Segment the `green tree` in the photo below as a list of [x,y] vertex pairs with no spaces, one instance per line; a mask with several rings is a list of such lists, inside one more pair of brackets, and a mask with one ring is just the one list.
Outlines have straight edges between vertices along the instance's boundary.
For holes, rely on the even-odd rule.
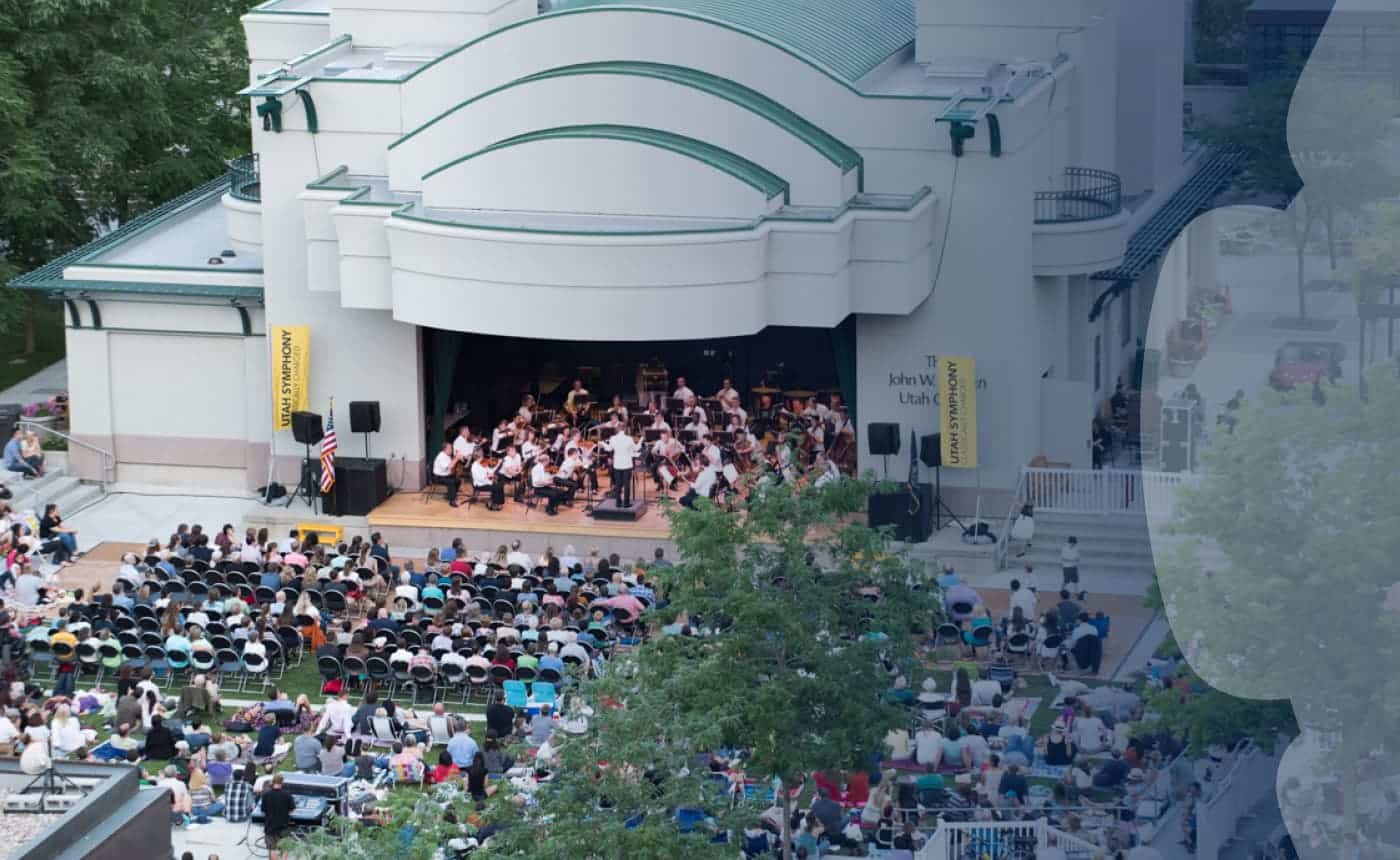
[[[5,203],[0,208],[0,284],[90,240],[94,235],[196,185],[221,171],[225,160],[248,146],[247,107],[233,94],[247,82],[247,60],[239,17],[254,0],[0,0],[0,182],[5,189]],[[0,303],[0,331],[29,319],[30,296]],[[26,326],[27,349],[33,350],[33,328]]]
[[1242,64],[1246,62],[1246,39],[1245,12],[1253,0],[1195,0],[1193,17],[1194,25],[1193,33],[1195,62],[1205,64]]
[[1236,184],[1268,203],[1285,206],[1285,222],[1295,257],[1298,319],[1308,318],[1305,265],[1308,247],[1320,228],[1324,230],[1334,277],[1339,267],[1338,243],[1340,220],[1360,218],[1366,206],[1400,189],[1381,155],[1397,104],[1379,89],[1333,79],[1326,71],[1312,71],[1252,85],[1241,101],[1231,124],[1206,127],[1202,135],[1209,144],[1242,150],[1246,165]]
[[[1400,740],[1400,688],[1391,669],[1400,655],[1400,615],[1396,613],[1394,560],[1400,552],[1400,493],[1395,493],[1393,476],[1400,465],[1400,383],[1394,363],[1374,366],[1367,376],[1368,399],[1362,400],[1354,386],[1325,386],[1321,405],[1307,388],[1286,394],[1268,392],[1246,405],[1232,434],[1221,434],[1204,455],[1199,484],[1181,489],[1171,550],[1157,540],[1159,582],[1172,627],[1195,673],[1227,694],[1250,699],[1289,700],[1300,726],[1326,741],[1326,765],[1343,789],[1346,828],[1355,833],[1357,787],[1364,763],[1378,751],[1395,751]],[[1186,709],[1184,722],[1202,718],[1202,712]]]
[[[860,515],[872,485],[845,479],[819,489],[787,483],[758,486],[738,511],[728,512],[701,500],[697,510],[676,510],[670,519],[681,562],[658,572],[659,588],[671,601],[653,620],[688,624],[703,635],[657,637],[609,663],[606,676],[583,686],[580,695],[595,712],[588,735],[567,740],[557,782],[539,795],[538,819],[549,826],[508,832],[494,850],[513,856],[618,858],[731,857],[735,848],[711,844],[709,834],[750,825],[767,801],[728,803],[695,759],[720,748],[744,749],[743,769],[765,795],[773,781],[791,790],[803,785],[810,771],[862,769],[891,728],[907,724],[908,711],[889,700],[893,671],[913,680],[911,632],[936,622],[936,593],[917,588],[926,578],[922,567],[887,550],[884,535],[865,526]],[[699,808],[716,817],[713,827],[686,834],[677,831],[674,809]],[[780,790],[775,801],[784,811],[783,840],[791,857],[789,821],[796,801]]]

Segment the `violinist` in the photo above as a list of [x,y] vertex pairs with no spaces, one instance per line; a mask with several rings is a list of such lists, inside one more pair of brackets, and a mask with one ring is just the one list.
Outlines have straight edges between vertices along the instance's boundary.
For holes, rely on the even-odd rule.
[[747,413],[740,404],[740,398],[736,391],[729,396],[721,400],[723,410],[725,415],[730,419],[737,418],[740,425],[747,425],[748,421],[748,417]]
[[682,418],[688,421],[703,424],[707,424],[707,417],[703,409],[698,403],[695,397],[691,395],[683,401],[685,405],[682,411]]
[[724,378],[721,386],[714,397],[722,403],[728,403],[731,399],[737,402],[739,395],[738,391],[734,388],[732,379],[728,378]]
[[734,434],[735,442],[734,447],[736,464],[741,471],[749,471],[753,466],[753,454],[757,447],[757,439],[749,429],[737,420],[737,415],[732,420],[731,429]]
[[505,448],[513,434],[509,419],[503,417],[492,432],[490,450],[494,454],[499,455]]
[[453,452],[459,463],[465,463],[470,461],[477,447],[470,426],[462,425],[459,429],[458,436],[452,444]]
[[609,409],[610,413],[616,421],[621,423],[624,428],[626,427],[629,419],[629,412],[620,395],[613,395]]
[[578,479],[578,474],[582,468],[582,461],[579,449],[576,443],[567,448],[563,459],[554,477],[554,484],[564,490],[564,496],[563,501],[567,504],[572,502],[574,496],[581,487],[581,483]]
[[431,480],[432,484],[446,487],[449,506],[457,507],[457,499],[460,489],[460,481],[455,468],[458,462],[453,453],[453,442],[444,440],[441,451],[436,456],[433,463]]
[[497,473],[503,481],[516,483],[515,495],[518,502],[522,489],[519,482],[524,470],[523,459],[515,445],[508,445],[505,453],[498,468]]
[[665,429],[658,440],[651,446],[655,462],[653,473],[659,488],[663,491],[673,490],[683,469],[681,464],[686,458],[684,446]]
[[542,453],[543,449],[538,443],[536,437],[536,431],[532,428],[526,432],[524,441],[520,445],[520,453],[523,464],[527,467],[532,466]]
[[530,424],[533,420],[533,415],[536,408],[536,402],[533,396],[529,394],[522,395],[521,405],[517,411],[517,417],[523,420],[526,425]]
[[490,499],[487,510],[494,511],[500,511],[504,504],[504,486],[495,466],[488,466],[486,457],[482,454],[476,457],[471,467],[472,482],[475,489],[489,491]]
[[556,516],[558,512],[557,508],[563,492],[559,487],[555,486],[554,477],[549,471],[545,462],[542,458],[536,460],[530,476],[531,485],[535,495],[547,499],[546,514],[550,516]]

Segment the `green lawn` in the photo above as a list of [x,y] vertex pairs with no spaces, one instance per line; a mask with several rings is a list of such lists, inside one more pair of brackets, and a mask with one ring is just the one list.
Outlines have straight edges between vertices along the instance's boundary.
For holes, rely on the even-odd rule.
[[25,343],[22,329],[0,340],[0,389],[7,388],[20,382],[64,357],[65,350],[64,312],[62,303],[41,300],[36,302],[36,352],[28,356],[21,355]]

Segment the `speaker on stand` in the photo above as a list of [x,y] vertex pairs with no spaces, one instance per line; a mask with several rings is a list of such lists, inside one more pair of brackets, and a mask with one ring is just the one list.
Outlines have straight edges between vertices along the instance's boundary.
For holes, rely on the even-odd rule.
[[946,514],[948,518],[962,526],[961,521],[944,502],[941,495],[941,432],[920,437],[920,458],[923,464],[934,471],[933,500],[933,527],[935,531],[941,531],[943,514]]
[[351,427],[352,433],[359,433],[364,435],[365,459],[369,460],[369,434],[380,432],[381,422],[380,405],[379,401],[353,401],[349,404]]
[[867,433],[869,451],[872,456],[882,456],[884,460],[884,468],[885,476],[888,480],[888,457],[899,453],[901,444],[900,433],[900,425],[896,422],[873,422],[868,424]]
[[311,458],[310,445],[319,443],[324,435],[322,416],[311,412],[293,412],[291,416],[294,440],[305,445],[305,450],[299,482],[296,491],[288,497],[287,508],[299,497],[304,498],[314,512],[318,511],[319,487],[318,461]]

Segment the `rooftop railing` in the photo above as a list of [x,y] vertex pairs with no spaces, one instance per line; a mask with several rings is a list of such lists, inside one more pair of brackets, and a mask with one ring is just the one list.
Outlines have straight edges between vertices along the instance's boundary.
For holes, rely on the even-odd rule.
[[259,157],[256,152],[239,157],[230,162],[228,171],[230,195],[236,199],[252,202],[260,202],[260,180]]
[[1122,211],[1122,184],[1119,175],[1108,171],[1079,167],[1067,167],[1064,172],[1060,189],[1039,192],[1035,193],[1035,224],[1084,222],[1113,217]]

